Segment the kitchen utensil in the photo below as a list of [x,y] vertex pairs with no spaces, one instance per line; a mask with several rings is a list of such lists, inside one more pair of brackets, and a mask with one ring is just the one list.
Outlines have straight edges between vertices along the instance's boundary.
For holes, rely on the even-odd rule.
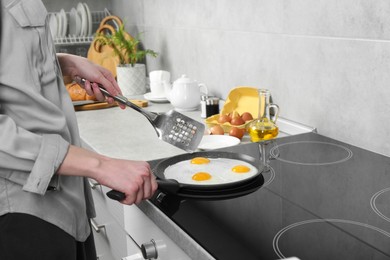
[[[183,199],[210,200],[222,200],[234,198],[252,193],[262,187],[264,183],[264,176],[261,174],[257,176],[257,177],[250,181],[241,185],[230,187],[224,189],[216,190],[205,190],[179,189],[175,192],[167,193],[179,197]],[[167,194],[166,190],[163,194]]]
[[201,96],[201,88],[205,89],[204,90],[204,94],[208,95],[208,90],[206,85],[201,83],[200,85],[197,81],[191,79],[186,76],[187,75],[183,75],[173,83],[172,86],[167,82],[164,82],[165,94],[168,99],[175,108],[180,111],[192,111],[197,109],[200,104]]
[[[192,152],[196,150],[203,136],[205,128],[203,124],[184,115],[174,110],[159,114],[145,110],[130,102],[127,98],[120,95],[114,96],[112,95],[99,84],[100,91],[106,96],[111,97],[115,100],[130,107],[139,112],[146,117],[155,129],[159,139],[164,141],[188,152]],[[75,81],[80,84],[84,85],[85,79],[76,76]]]
[[[244,154],[216,151],[211,151],[209,152],[197,152],[190,154],[183,154],[168,158],[158,163],[153,171],[157,178],[158,188],[159,190],[170,194],[181,195],[187,194],[189,196],[207,196],[207,194],[217,195],[216,197],[223,197],[230,196],[223,194],[233,191],[243,193],[241,186],[247,185],[256,180],[258,181],[263,170],[263,166],[259,161],[252,157]],[[166,179],[164,173],[166,168],[179,162],[191,159],[195,157],[218,158],[224,158],[241,160],[251,164],[259,170],[253,175],[252,175],[247,178],[228,183],[216,184],[211,184],[205,185],[200,183],[198,184],[193,184],[181,183],[173,179]],[[106,195],[112,199],[121,201],[125,198],[125,194],[117,191],[109,191]],[[262,180],[261,186],[264,180]]]
[[244,179],[239,180],[227,183],[217,184],[202,184],[201,182],[192,184],[182,183],[178,183],[180,189],[205,190],[214,190],[225,189],[229,187],[238,186],[251,180],[257,176],[262,172],[262,166],[258,160],[248,155],[228,152],[216,151],[202,151],[189,154],[182,154],[168,158],[158,163],[154,169],[154,174],[161,180],[170,180],[165,177],[164,173],[166,168],[179,162],[192,159],[196,157],[217,158],[223,158],[240,160],[248,163],[254,166],[257,170],[256,174],[250,176]]

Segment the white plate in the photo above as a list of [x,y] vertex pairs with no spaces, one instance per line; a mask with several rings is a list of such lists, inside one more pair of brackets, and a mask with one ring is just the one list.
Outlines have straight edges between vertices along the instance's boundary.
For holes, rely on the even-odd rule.
[[159,97],[153,96],[151,92],[144,94],[144,98],[152,102],[159,103],[165,103],[169,102],[166,97]]
[[78,35],[82,36],[86,36],[87,35],[88,27],[88,22],[87,13],[83,4],[82,3],[78,3],[77,7],[77,11],[81,19],[81,23],[80,34]]
[[49,21],[50,29],[52,36],[53,39],[57,38],[58,24],[57,17],[55,13],[51,13],[53,14],[50,14],[50,19]]
[[57,19],[58,24],[57,29],[57,37],[61,37],[62,30],[63,24],[62,17],[61,19],[60,13],[57,13],[55,14]]
[[240,139],[237,138],[232,136],[226,135],[204,135],[198,147],[198,149],[205,150],[217,149],[236,145],[240,143]]
[[87,15],[88,21],[87,26],[88,24],[87,36],[93,35],[92,34],[92,29],[93,31],[92,25],[93,27],[92,16],[90,10],[87,4],[85,3],[82,4],[84,5]]
[[66,36],[68,25],[68,21],[65,10],[63,9],[61,9],[60,12],[60,17],[62,21],[62,28],[61,35],[59,36],[63,37],[67,37]]
[[79,26],[78,23],[80,19],[76,9],[74,8],[72,8],[70,12],[69,23],[69,35],[72,36],[77,36],[77,30]]

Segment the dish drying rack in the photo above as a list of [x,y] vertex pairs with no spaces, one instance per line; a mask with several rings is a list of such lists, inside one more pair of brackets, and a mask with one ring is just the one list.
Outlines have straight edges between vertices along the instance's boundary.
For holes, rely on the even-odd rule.
[[[58,37],[54,39],[54,43],[58,46],[80,45],[81,44],[89,44],[93,41],[94,35],[82,36],[72,36],[68,35],[65,37]],[[103,11],[92,11],[91,13],[93,26],[93,30],[91,31],[95,32],[99,26],[100,22],[106,17],[111,15],[111,14],[108,9],[104,9]],[[69,12],[66,12],[66,15],[69,17]],[[68,25],[66,26],[69,26],[69,18],[68,20]]]
[[[74,36],[68,35],[65,37],[57,37],[53,39],[57,53],[68,53],[77,55],[87,57],[88,49],[94,38],[94,35],[99,26],[101,21],[106,17],[111,15],[110,11],[107,8],[102,11],[91,11],[92,21],[92,30],[93,34],[85,36]],[[66,12],[67,17],[69,17],[70,13]],[[67,27],[69,27],[69,18],[68,23]]]

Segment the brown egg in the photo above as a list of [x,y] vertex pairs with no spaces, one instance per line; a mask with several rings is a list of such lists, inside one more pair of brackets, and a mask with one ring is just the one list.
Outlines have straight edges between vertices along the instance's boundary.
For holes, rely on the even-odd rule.
[[236,111],[232,111],[234,112],[229,113],[230,118],[232,119],[238,117],[240,117],[240,114]]
[[241,116],[241,117],[245,122],[248,121],[253,120],[253,118],[252,114],[248,112],[244,112]]
[[245,129],[241,129],[236,127],[231,127],[230,132],[229,130],[229,135],[232,136],[233,136],[240,139],[241,140],[245,133]]
[[232,113],[230,113],[227,115],[230,123],[231,120],[232,118]]
[[245,123],[245,122],[242,118],[238,116],[239,117],[236,117],[232,118],[231,122],[229,122],[233,125],[241,125]]
[[224,124],[222,123],[230,122],[231,119],[230,119],[228,115],[220,115],[218,119],[218,122]]
[[211,134],[214,135],[224,135],[224,130],[220,125],[216,125],[210,128],[210,130]]

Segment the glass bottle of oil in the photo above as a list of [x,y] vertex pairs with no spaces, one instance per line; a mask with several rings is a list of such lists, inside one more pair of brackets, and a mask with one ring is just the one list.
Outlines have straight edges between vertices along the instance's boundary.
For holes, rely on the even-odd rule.
[[[269,90],[265,89],[258,89],[259,99],[259,109],[258,118],[254,120],[248,124],[247,128],[250,138],[252,142],[258,142],[267,140],[275,138],[279,134],[279,129],[276,124],[277,119],[279,114],[279,109],[278,105],[270,103],[270,97],[271,95]],[[274,116],[271,117],[270,113],[270,109],[274,109]]]

